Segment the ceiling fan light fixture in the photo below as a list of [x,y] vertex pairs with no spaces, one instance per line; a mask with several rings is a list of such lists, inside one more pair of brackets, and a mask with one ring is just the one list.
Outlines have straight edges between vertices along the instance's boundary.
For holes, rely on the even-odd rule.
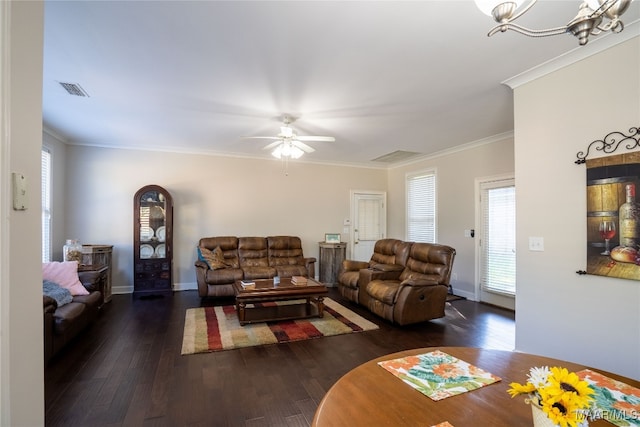
[[293,145],[292,145],[290,141],[284,141],[274,149],[271,154],[278,159],[287,158],[297,159],[301,157],[304,153],[301,149]]

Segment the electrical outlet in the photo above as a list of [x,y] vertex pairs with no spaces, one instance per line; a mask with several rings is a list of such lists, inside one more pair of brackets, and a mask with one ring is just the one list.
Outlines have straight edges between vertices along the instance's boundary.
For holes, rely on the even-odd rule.
[[529,237],[529,250],[532,251],[544,251],[544,241],[543,237]]

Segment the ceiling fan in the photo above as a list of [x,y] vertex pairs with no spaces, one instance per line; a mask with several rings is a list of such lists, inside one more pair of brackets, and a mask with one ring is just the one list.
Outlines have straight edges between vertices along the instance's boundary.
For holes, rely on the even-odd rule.
[[305,153],[310,153],[316,150],[303,142],[319,141],[324,142],[334,142],[336,138],[328,136],[307,136],[297,135],[289,125],[296,119],[288,115],[284,115],[282,119],[284,125],[280,127],[280,133],[275,136],[254,136],[245,138],[260,139],[270,139],[275,141],[264,147],[265,151],[274,148],[272,155],[278,158],[291,158],[296,159],[300,157]]

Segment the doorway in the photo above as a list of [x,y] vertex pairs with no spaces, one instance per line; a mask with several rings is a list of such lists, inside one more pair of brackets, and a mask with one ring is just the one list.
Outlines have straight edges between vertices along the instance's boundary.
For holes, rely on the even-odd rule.
[[478,275],[479,279],[476,291],[479,301],[510,309],[515,311],[516,281],[516,249],[515,181],[512,175],[498,178],[482,179],[477,182],[478,224],[479,228],[477,233]]

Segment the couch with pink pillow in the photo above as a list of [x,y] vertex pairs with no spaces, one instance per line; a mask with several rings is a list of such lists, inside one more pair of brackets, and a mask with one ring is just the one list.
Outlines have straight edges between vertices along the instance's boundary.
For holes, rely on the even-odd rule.
[[103,301],[102,295],[93,279],[84,280],[83,273],[78,271],[78,261],[68,261],[66,262],[51,262],[42,264],[43,280],[44,339],[44,359],[46,363],[68,343],[96,319]]

